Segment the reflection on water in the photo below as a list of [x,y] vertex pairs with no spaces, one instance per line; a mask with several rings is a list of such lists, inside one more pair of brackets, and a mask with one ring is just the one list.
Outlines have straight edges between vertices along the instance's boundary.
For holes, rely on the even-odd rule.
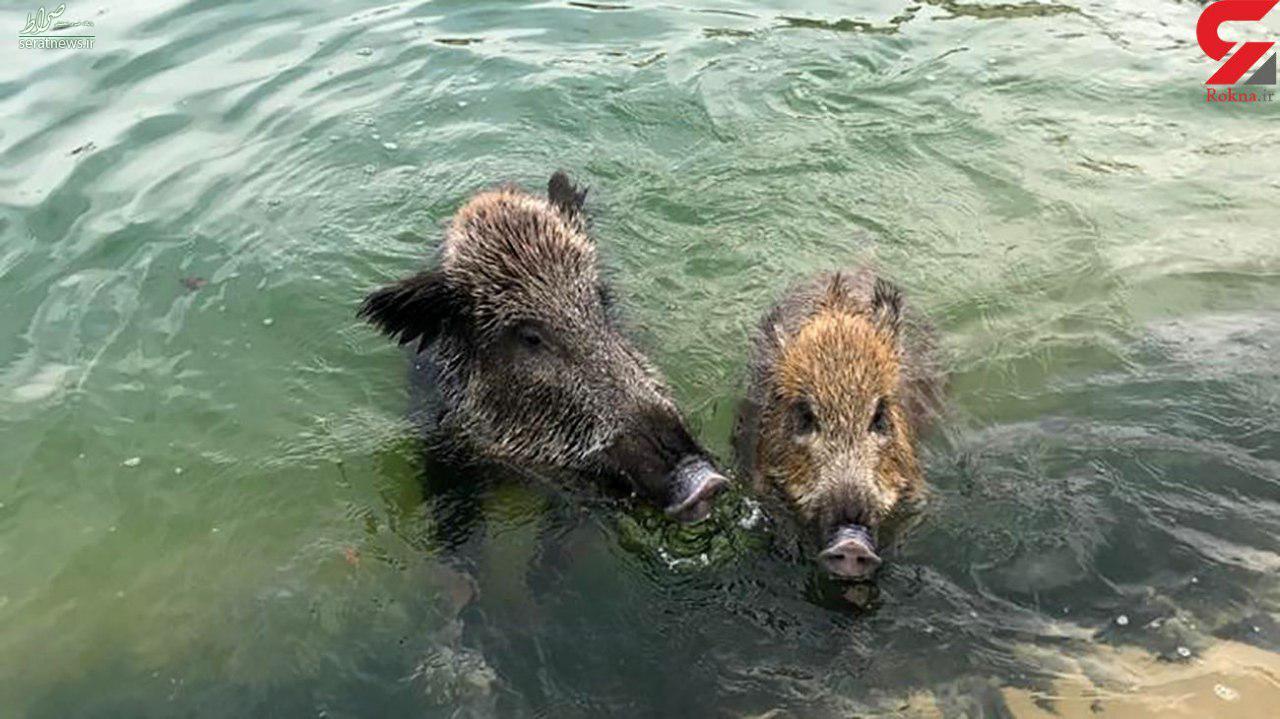
[[[1280,439],[1280,248],[1272,236],[1277,179],[1264,158],[1280,144],[1271,108],[1206,108],[1199,93],[1210,68],[1192,41],[1198,3],[864,2],[834,11],[829,4],[487,2],[226,4],[175,1],[66,9],[96,23],[92,51],[9,50],[0,79],[0,468],[0,703],[18,716],[473,715],[860,715],[1261,716],[1279,699]],[[643,508],[486,468],[450,469],[424,460],[405,418],[404,359],[352,316],[362,293],[423,263],[449,214],[474,190],[506,179],[537,187],[559,166],[590,183],[594,228],[635,336],[670,378],[701,439],[726,459],[750,327],[790,279],[873,259],[940,325],[952,369],[949,416],[925,446],[933,499],[855,607],[769,538],[769,522],[739,493],[704,526],[677,529]],[[27,8],[0,13],[19,28]]]

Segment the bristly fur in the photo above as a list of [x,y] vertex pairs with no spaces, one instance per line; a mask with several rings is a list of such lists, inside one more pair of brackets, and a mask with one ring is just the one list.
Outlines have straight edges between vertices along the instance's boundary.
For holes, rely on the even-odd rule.
[[[359,314],[401,343],[416,341],[414,389],[431,407],[414,409],[429,442],[455,456],[466,454],[516,465],[651,476],[664,474],[656,465],[617,467],[609,465],[630,443],[663,442],[674,436],[681,452],[702,452],[688,436],[661,376],[622,334],[609,308],[613,295],[599,272],[596,244],[588,235],[583,206],[587,190],[576,187],[562,171],[548,181],[546,198],[508,186],[476,194],[454,216],[441,246],[439,266],[371,293]],[[663,488],[649,486],[655,495]]]
[[[923,483],[913,444],[940,406],[941,375],[937,372],[929,330],[907,315],[901,290],[865,267],[858,270],[823,274],[791,289],[763,318],[752,345],[749,392],[738,419],[736,442],[741,466],[761,493],[778,497],[792,506],[803,523],[822,532],[833,523],[852,522],[875,527],[902,501],[916,495]],[[797,432],[797,412],[804,418],[805,433]]]

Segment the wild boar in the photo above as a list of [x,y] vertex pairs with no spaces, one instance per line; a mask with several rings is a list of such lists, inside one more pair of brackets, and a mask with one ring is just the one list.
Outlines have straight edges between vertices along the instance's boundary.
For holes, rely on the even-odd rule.
[[778,500],[796,519],[805,545],[816,549],[817,562],[832,575],[842,578],[869,578],[881,564],[875,537],[882,523],[898,507],[922,496],[923,480],[915,449],[916,437],[938,409],[941,383],[928,330],[905,316],[900,289],[865,269],[823,274],[793,288],[764,316],[752,343],[748,394],[739,411],[735,440],[740,462],[758,494]]
[[687,429],[660,374],[622,333],[614,308],[614,294],[599,273],[596,242],[589,235],[583,207],[586,191],[575,186],[562,171],[551,176],[546,198],[506,186],[474,196],[455,215],[440,248],[438,264],[368,295],[358,314],[403,344],[417,342],[411,379],[421,404],[414,411],[432,448],[453,456],[470,456],[527,468],[567,469],[603,478],[617,478],[682,521],[702,520],[728,482]]

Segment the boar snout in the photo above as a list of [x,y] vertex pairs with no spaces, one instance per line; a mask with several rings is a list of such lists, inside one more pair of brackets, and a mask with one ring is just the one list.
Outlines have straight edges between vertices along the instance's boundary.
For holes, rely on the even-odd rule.
[[673,478],[671,482],[673,502],[666,507],[666,513],[679,521],[689,523],[700,521],[710,514],[715,498],[728,487],[728,480],[723,476],[705,459],[697,458],[682,463],[673,473]]
[[705,518],[710,512],[714,498],[727,488],[728,480],[717,471],[703,449],[694,440],[673,410],[661,409],[644,413],[605,450],[603,462],[605,470],[627,477],[636,491],[646,495],[665,507],[668,515],[683,522],[695,522]]
[[862,579],[871,577],[883,562],[875,550],[875,543],[869,530],[860,525],[847,525],[839,528],[830,543],[819,555],[819,563],[833,576],[846,579]]

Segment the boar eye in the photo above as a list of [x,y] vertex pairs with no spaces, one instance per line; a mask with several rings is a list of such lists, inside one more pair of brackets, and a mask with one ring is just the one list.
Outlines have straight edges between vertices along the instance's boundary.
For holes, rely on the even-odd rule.
[[798,436],[806,436],[811,434],[817,430],[818,420],[809,402],[803,399],[795,402],[792,406],[792,410],[794,433]]
[[887,434],[890,428],[890,421],[887,409],[887,403],[883,398],[878,401],[869,427],[870,431],[879,434]]
[[540,349],[545,343],[543,337],[537,328],[528,323],[524,323],[517,326],[514,330],[515,337],[521,346],[533,350]]

